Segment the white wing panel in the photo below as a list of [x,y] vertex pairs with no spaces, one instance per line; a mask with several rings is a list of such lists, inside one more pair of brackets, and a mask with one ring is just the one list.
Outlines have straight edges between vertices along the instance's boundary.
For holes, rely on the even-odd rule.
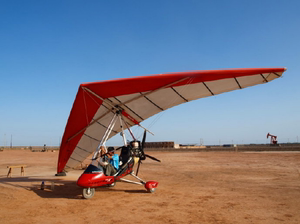
[[263,74],[269,82],[270,81],[271,81],[277,78],[279,77],[277,76],[282,76],[282,72],[279,72],[275,74],[273,73]]
[[[111,112],[110,112],[100,119],[94,121],[94,123],[90,126],[87,129],[84,134],[84,136],[86,136],[90,138],[91,140],[95,141],[99,144],[110,123],[114,116],[115,115]],[[114,127],[112,131],[111,130],[112,136],[119,132],[120,126],[119,118],[116,122]],[[96,118],[98,113],[97,112],[94,118],[95,120]]]
[[210,96],[212,95],[202,82],[200,83],[187,85],[178,87],[174,87],[175,90],[186,99],[189,101],[205,97]]
[[109,108],[109,105],[106,103],[104,101],[97,111],[94,116],[92,121],[90,122],[93,122],[93,120],[98,120],[99,118],[103,119],[101,117],[106,114],[110,114],[110,110],[106,108]]
[[166,88],[168,89],[162,89],[155,92],[149,94],[147,97],[161,108],[165,110],[172,107],[182,103],[187,102],[171,88]]
[[205,82],[205,83],[215,96],[216,95],[225,92],[231,91],[240,88],[234,78],[228,78],[230,79],[226,79],[215,81]]
[[93,153],[94,148],[93,150],[91,147],[90,151],[86,151],[81,149],[78,147],[76,147],[76,148],[73,152],[71,156],[71,158],[74,158],[72,159],[78,162],[82,161],[86,158],[92,153]]
[[[71,156],[66,165],[66,170],[70,170],[70,167],[74,168],[81,164],[81,162],[85,160],[88,156],[92,154],[95,149],[93,146],[88,143],[90,141],[85,137],[84,137],[80,139],[81,144],[79,145],[83,146],[84,144],[85,149],[82,149],[78,144],[77,146],[73,152]],[[87,144],[83,143],[86,142]],[[86,146],[89,145],[89,147]]]
[[143,97],[127,104],[125,105],[127,106],[136,113],[144,119],[148,118],[148,117],[153,115],[154,114],[161,112],[162,110],[160,109],[148,100]]
[[[136,94],[131,94],[119,96],[116,97],[117,99],[124,103],[129,101],[135,98],[140,96],[142,94],[138,93],[134,93]],[[111,100],[114,100],[112,97]],[[116,99],[115,102],[117,102]]]
[[85,135],[84,134],[81,139],[77,145],[77,148],[78,146],[81,150],[83,154],[86,151],[92,151],[96,149],[95,146],[95,144],[97,148],[97,141]]
[[244,88],[255,85],[259,83],[263,83],[265,81],[261,75],[259,74],[260,75],[250,76],[242,77],[238,77],[237,79],[242,88]]
[[[68,170],[68,167],[76,167],[76,166],[80,165],[81,161],[82,161],[93,153],[97,148],[106,130],[106,128],[109,124],[114,114],[110,113],[100,119],[96,122],[95,122],[86,129],[82,137],[78,143],[69,160],[66,167],[66,170]],[[102,106],[101,106],[96,113],[92,122],[96,119],[97,119],[108,111],[107,109]],[[113,135],[117,134],[114,132],[112,132],[112,136]],[[120,124],[116,124],[116,126],[118,125]]]
[[78,166],[79,164],[80,166],[80,162],[77,161],[72,159],[72,156],[71,156],[68,161],[64,170],[67,171],[73,170],[71,169],[74,168]]
[[[132,101],[133,99],[138,98],[143,98],[139,92],[138,94],[134,94],[124,95],[113,98],[109,98],[109,100],[113,102],[116,105],[121,105],[131,117],[133,117],[136,121],[141,122],[145,119],[129,107],[130,106],[125,103],[130,101],[134,102],[137,100]],[[122,106],[123,103],[126,106]]]

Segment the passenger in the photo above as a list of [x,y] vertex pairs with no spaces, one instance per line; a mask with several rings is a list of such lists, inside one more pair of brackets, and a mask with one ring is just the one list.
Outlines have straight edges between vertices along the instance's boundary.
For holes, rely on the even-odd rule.
[[115,154],[114,149],[113,147],[109,147],[108,150],[108,155],[110,159],[110,164],[112,164],[117,171],[119,168],[119,158],[118,154]]
[[105,169],[105,175],[108,176],[113,176],[116,172],[116,170],[113,165],[109,163],[109,162],[112,157],[110,154],[111,154],[111,152],[107,152],[104,146],[101,146],[100,149],[100,162],[101,166]]

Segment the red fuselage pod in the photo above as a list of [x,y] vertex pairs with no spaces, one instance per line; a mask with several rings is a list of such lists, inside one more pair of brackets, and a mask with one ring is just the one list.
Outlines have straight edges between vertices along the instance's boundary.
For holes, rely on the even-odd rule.
[[84,172],[79,178],[77,181],[77,185],[84,188],[93,188],[102,186],[106,185],[111,184],[114,182],[114,177],[112,176],[107,176],[103,173],[103,169],[102,169],[91,164],[88,167]]
[[146,181],[145,187],[147,190],[155,188],[157,188],[158,184],[158,182],[154,181],[148,181],[147,183]]
[[125,166],[121,168],[120,169],[117,173],[116,177],[115,175],[115,180],[119,180],[132,172],[134,164],[134,160],[133,159],[127,163],[126,166]]

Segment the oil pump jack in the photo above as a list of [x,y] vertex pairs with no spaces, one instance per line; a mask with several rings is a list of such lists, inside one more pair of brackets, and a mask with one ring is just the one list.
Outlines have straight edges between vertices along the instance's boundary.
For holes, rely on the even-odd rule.
[[277,145],[277,136],[273,135],[269,133],[267,135],[267,140],[270,136],[270,145]]

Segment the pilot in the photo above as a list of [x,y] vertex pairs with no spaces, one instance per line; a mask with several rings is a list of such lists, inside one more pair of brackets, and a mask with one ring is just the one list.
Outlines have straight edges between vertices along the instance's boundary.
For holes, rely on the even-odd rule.
[[112,176],[116,173],[116,169],[114,167],[110,162],[109,164],[110,159],[112,159],[112,155],[113,155],[111,150],[107,152],[107,151],[104,146],[101,146],[100,149],[100,160],[99,162],[101,166],[105,169],[105,175],[108,176]]
[[108,153],[109,163],[113,165],[116,170],[120,169],[119,168],[119,156],[120,155],[116,154],[115,153],[114,147],[108,147]]
[[137,164],[140,158],[141,151],[140,150],[139,145],[140,145],[138,141],[134,141],[130,142],[130,144],[132,148],[134,153],[134,158],[133,156],[134,160],[134,164]]
[[139,147],[139,142],[137,141],[134,141],[130,142],[131,147],[134,149],[138,149]]

